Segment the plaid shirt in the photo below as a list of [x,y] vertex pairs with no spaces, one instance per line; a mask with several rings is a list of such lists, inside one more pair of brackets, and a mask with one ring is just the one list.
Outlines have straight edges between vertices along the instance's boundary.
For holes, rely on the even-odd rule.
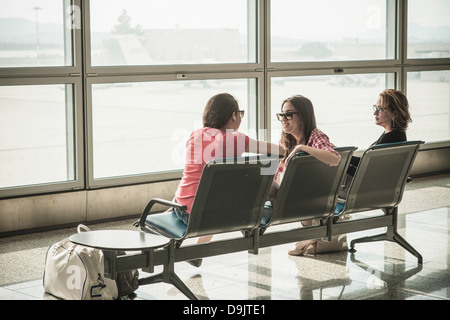
[[[341,155],[336,151],[334,149],[335,145],[330,142],[329,138],[325,133],[320,130],[316,128],[312,131],[309,139],[307,144],[306,145],[314,148],[326,150],[336,155],[341,159]],[[278,166],[277,174],[284,171],[284,166],[280,163]],[[283,146],[283,143],[281,139],[280,141],[280,145]]]
[[331,143],[328,136],[324,133],[318,129],[317,128],[312,131],[308,142],[307,145],[308,146],[329,151],[341,158],[340,154],[332,148],[336,147],[335,146],[335,145]]

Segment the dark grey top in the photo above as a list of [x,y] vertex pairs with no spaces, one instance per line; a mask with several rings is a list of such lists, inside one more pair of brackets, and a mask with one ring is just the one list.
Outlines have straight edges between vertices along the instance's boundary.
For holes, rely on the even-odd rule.
[[168,244],[170,240],[162,236],[138,231],[126,230],[100,230],[98,231],[91,231],[78,233],[69,237],[69,240],[74,243],[103,250],[119,250],[124,251],[131,250],[131,251],[135,250],[154,249],[162,247]]

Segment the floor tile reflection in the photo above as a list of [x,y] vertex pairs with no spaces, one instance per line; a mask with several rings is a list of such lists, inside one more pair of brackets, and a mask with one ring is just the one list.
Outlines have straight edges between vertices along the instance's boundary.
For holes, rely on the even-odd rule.
[[[450,273],[447,268],[448,264],[449,234],[448,230],[449,208],[439,208],[403,216],[403,224],[399,231],[424,257],[424,265],[419,265],[416,258],[397,244],[387,241],[360,244],[356,245],[357,252],[353,254],[346,251],[298,257],[289,256],[287,252],[294,244],[282,245],[261,250],[257,256],[243,252],[204,259],[202,267],[197,269],[185,263],[176,263],[176,271],[196,295],[201,299],[269,299],[274,300],[283,299],[320,299],[327,300],[342,299],[346,300],[359,299],[403,300],[413,299],[438,300],[449,299]],[[381,229],[349,234],[347,240],[383,232]],[[184,298],[182,294],[172,287],[166,291],[172,293],[171,298]],[[156,291],[150,287],[138,289],[143,292]]]
[[[449,236],[450,206],[400,215],[399,233],[422,254],[424,261],[423,265],[418,265],[416,258],[397,244],[389,241],[357,244],[355,254],[346,251],[297,257],[287,255],[287,251],[293,247],[293,243],[261,249],[257,255],[242,252],[206,258],[200,268],[196,268],[184,262],[175,263],[175,270],[178,275],[200,300],[377,300],[449,300],[450,294],[449,250],[450,246]],[[56,299],[45,294],[42,285],[42,279],[0,286],[0,300],[29,300]],[[162,283],[139,287],[136,300],[188,300],[183,294],[171,285]],[[382,228],[375,230],[347,234],[349,240],[382,232]],[[148,274],[140,272],[142,277]],[[162,270],[157,267],[156,272]]]

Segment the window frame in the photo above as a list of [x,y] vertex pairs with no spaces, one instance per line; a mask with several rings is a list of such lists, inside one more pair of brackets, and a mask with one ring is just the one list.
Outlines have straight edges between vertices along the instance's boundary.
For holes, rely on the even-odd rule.
[[[82,94],[82,82],[80,77],[39,77],[35,78],[16,78],[4,79],[0,78],[0,86],[21,86],[51,85],[68,84],[73,86],[73,103],[73,125],[73,160],[74,180],[68,181],[50,182],[38,184],[13,186],[0,189],[0,198],[7,197],[42,193],[66,191],[83,189],[85,184],[84,181],[84,149],[83,111],[82,106],[83,97]],[[66,99],[70,98],[66,96]]]
[[262,12],[260,4],[262,0],[247,0],[254,2],[249,5],[249,10],[254,10],[255,17],[256,21],[253,21],[253,26],[256,38],[254,51],[256,62],[244,63],[225,63],[203,64],[188,64],[156,65],[142,65],[120,66],[92,66],[91,55],[91,36],[90,13],[90,2],[93,0],[85,0],[83,11],[86,18],[84,31],[85,45],[86,49],[84,52],[85,68],[87,75],[127,75],[178,74],[190,74],[208,72],[216,73],[225,72],[252,72],[256,70],[262,70],[264,58],[263,51],[263,42],[261,28],[261,22]]
[[[164,181],[165,180],[172,180],[181,178],[183,170],[176,169],[168,171],[151,173],[136,174],[112,177],[94,178],[93,170],[94,164],[93,136],[92,107],[92,85],[96,84],[117,83],[129,82],[133,83],[138,82],[158,82],[165,81],[170,82],[188,80],[212,80],[255,79],[256,83],[256,122],[257,129],[260,128],[265,121],[265,115],[262,109],[261,96],[263,83],[262,72],[253,72],[244,73],[218,73],[188,74],[183,79],[179,79],[174,75],[169,74],[163,75],[134,75],[136,76],[127,75],[111,77],[101,76],[87,77],[86,82],[86,94],[88,98],[86,102],[87,110],[86,116],[87,138],[87,189],[94,189],[102,187],[120,186],[143,183]],[[205,101],[210,97],[205,97]],[[263,139],[266,137],[258,137]]]
[[[64,14],[64,28],[66,28],[67,19],[71,17],[81,24],[64,31],[72,36],[70,40],[72,55],[72,66],[53,66],[31,67],[20,67],[0,68],[0,86],[26,85],[69,84],[73,85],[73,127],[74,143],[73,147],[74,159],[74,181],[69,181],[53,182],[31,185],[26,185],[14,186],[0,189],[0,199],[35,194],[46,194],[44,193],[78,190],[84,189],[85,185],[84,154],[84,136],[83,119],[84,115],[83,104],[83,85],[82,68],[83,64],[82,43],[82,33],[83,25],[81,17],[73,16],[81,12],[82,3],[81,0],[63,0]],[[74,6],[81,9],[73,12],[68,17],[68,6]]]
[[[81,77],[82,73],[82,32],[83,26],[80,18],[80,28],[70,28],[71,39],[72,59],[73,66],[53,66],[31,67],[20,67],[0,68],[0,78],[31,77],[39,76],[52,77]],[[74,6],[78,8],[81,8],[81,0],[63,0],[65,9],[64,23],[67,23],[68,15],[67,17],[68,12],[66,11],[69,6]],[[69,31],[65,29],[67,35]],[[63,28],[67,28],[65,24]],[[78,11],[81,12],[81,9]],[[77,14],[78,12],[73,13]]]
[[338,70],[356,68],[384,68],[401,64],[401,56],[399,53],[400,49],[400,45],[399,41],[402,30],[401,28],[402,20],[397,13],[401,11],[401,4],[402,0],[386,0],[390,9],[395,11],[394,15],[394,25],[388,27],[394,30],[393,38],[394,46],[393,50],[395,58],[391,59],[355,60],[329,61],[318,61],[296,62],[271,62],[271,29],[270,8],[272,0],[267,0],[266,5],[266,25],[265,32],[267,36],[265,52],[266,50],[267,67],[269,71],[274,71],[310,69],[314,69],[318,70],[323,69],[331,69]]
[[[448,71],[450,74],[450,63],[448,64],[441,64],[443,65],[436,64],[428,65],[424,65],[404,66],[404,76],[407,80],[408,72],[421,72],[444,71]],[[440,148],[445,147],[450,147],[450,138],[448,139],[427,141],[421,149],[432,149],[433,147]],[[406,79],[404,83],[405,87],[402,91],[408,96],[408,84]],[[450,117],[450,108],[449,110],[449,119]],[[449,125],[449,132],[450,130],[450,122]]]
[[[389,73],[394,74],[394,82],[398,84],[401,67],[389,66],[391,67],[377,68],[348,68],[338,72],[333,68],[329,69],[320,69],[298,70],[290,70],[286,71],[276,70],[268,72],[268,82],[267,84],[268,90],[267,98],[269,102],[268,104],[267,111],[269,115],[273,115],[278,111],[279,105],[271,106],[271,94],[272,78],[285,77],[296,77],[319,76],[347,75],[368,74],[376,74]],[[271,122],[269,117],[267,125],[268,127],[268,132],[271,132]],[[273,138],[271,134],[269,138]]]
[[407,40],[408,36],[408,1],[404,0],[400,0],[402,12],[401,26],[404,31],[402,34],[402,42],[403,58],[404,64],[408,66],[411,65],[421,65],[425,66],[442,65],[446,65],[450,64],[450,58],[408,58],[408,52],[407,54],[408,46]]

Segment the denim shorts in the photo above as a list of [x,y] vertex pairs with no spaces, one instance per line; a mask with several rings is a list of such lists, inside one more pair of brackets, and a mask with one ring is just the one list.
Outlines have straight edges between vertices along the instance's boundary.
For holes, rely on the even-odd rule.
[[[189,213],[176,207],[174,207],[173,210],[177,216],[184,224],[188,225],[189,215]],[[175,198],[173,201],[176,203],[176,202]]]

